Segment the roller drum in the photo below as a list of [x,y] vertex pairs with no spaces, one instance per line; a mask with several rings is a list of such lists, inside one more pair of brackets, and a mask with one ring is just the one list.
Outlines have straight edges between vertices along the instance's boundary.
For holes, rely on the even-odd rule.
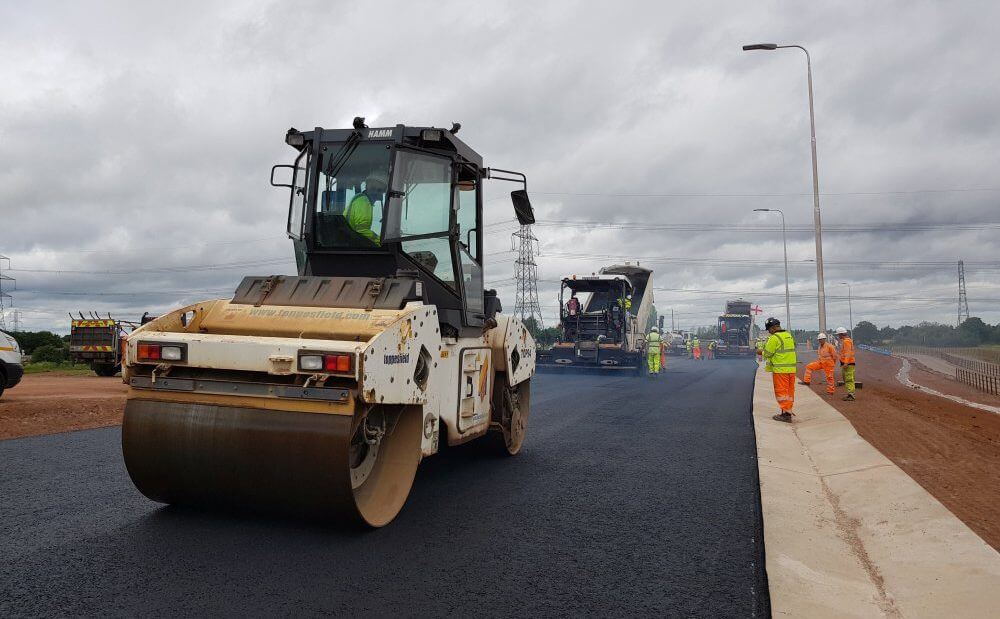
[[406,501],[420,458],[421,421],[419,408],[376,413],[386,431],[371,448],[357,431],[364,423],[354,424],[351,416],[137,399],[130,399],[126,404],[122,433],[122,447],[126,467],[135,486],[150,499],[164,503],[289,512],[327,519],[362,522],[379,527],[392,520]]

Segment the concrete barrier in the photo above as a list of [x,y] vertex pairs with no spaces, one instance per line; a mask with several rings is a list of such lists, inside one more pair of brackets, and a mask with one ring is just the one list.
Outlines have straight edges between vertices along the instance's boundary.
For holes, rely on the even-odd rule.
[[773,616],[812,617],[940,617],[995,617],[1000,606],[1000,555],[913,480],[857,434],[850,422],[808,388],[796,388],[795,423],[787,424],[770,419],[777,411],[770,375],[759,368],[755,386],[753,416],[756,431],[767,572]]

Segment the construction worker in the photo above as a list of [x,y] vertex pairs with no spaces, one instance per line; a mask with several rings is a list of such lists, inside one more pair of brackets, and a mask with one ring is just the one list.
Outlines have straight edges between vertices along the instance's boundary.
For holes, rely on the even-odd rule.
[[365,182],[365,189],[360,193],[354,196],[343,214],[350,228],[376,245],[380,245],[380,233],[372,229],[374,203],[383,201],[387,186],[387,173],[382,170],[375,170],[368,175]]
[[835,391],[834,369],[839,356],[834,346],[827,341],[827,335],[822,332],[818,334],[817,356],[817,360],[806,365],[804,377],[801,384],[809,385],[811,381],[812,372],[822,370],[826,377],[827,386],[826,392],[832,395]]
[[701,360],[701,346],[699,338],[694,338],[692,344],[693,355],[695,360]]
[[764,339],[758,338],[755,342],[756,353],[758,356],[762,356],[763,347],[765,342]]
[[666,371],[667,342],[661,337],[660,346],[659,345],[660,353],[660,372],[662,373]]
[[794,339],[790,333],[782,328],[778,319],[772,317],[765,320],[765,327],[770,335],[763,346],[762,355],[766,363],[765,370],[772,373],[773,387],[777,402],[781,412],[772,418],[778,421],[791,423],[793,415],[794,394],[797,364]]
[[716,340],[710,340],[707,347],[707,359],[714,360],[715,356],[715,351],[717,347],[718,343]]
[[841,349],[839,357],[847,395],[842,399],[846,401],[855,401],[855,370],[856,366],[854,345],[851,337],[849,337],[848,332],[844,327],[837,327],[836,333],[841,345]]
[[647,361],[649,374],[652,376],[659,374],[660,370],[661,351],[660,349],[661,339],[658,328],[654,325],[651,329],[646,339],[647,349]]
[[692,348],[692,341],[689,337],[685,343],[687,357],[691,359],[693,355]]
[[566,306],[567,308],[568,316],[575,317],[579,313],[580,309],[580,302],[576,295],[577,294],[574,290],[571,295],[571,298],[567,302]]

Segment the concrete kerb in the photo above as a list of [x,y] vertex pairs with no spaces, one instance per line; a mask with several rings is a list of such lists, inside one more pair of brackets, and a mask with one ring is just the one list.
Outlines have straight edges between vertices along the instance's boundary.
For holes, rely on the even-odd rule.
[[[766,569],[772,615],[803,617],[940,616],[993,617],[1000,606],[1000,555],[899,468],[858,435],[849,421],[811,390],[797,385],[794,424],[785,424],[770,419],[777,411],[770,375],[760,368],[755,381],[753,415],[757,444]],[[863,408],[863,395],[856,404]]]

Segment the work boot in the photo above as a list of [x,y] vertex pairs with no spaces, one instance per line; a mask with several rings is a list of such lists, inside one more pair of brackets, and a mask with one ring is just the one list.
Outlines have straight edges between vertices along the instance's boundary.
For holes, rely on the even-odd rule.
[[797,384],[804,385],[810,385],[810,382],[806,382],[801,380],[797,382],[799,383]]
[[856,399],[854,394],[853,393],[849,393],[841,399],[844,401],[855,401]]
[[788,423],[792,423],[792,415],[788,412],[781,412],[781,413],[772,417],[774,420]]

